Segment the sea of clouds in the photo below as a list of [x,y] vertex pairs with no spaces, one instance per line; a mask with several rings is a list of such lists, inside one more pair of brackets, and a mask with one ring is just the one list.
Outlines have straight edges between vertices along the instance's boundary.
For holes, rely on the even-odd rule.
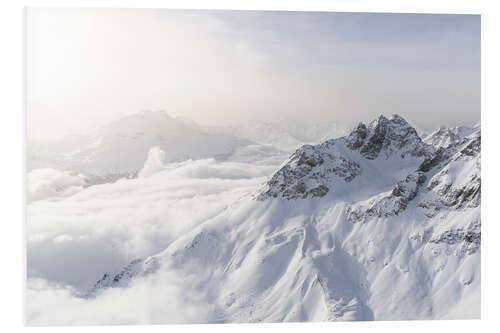
[[114,324],[167,322],[203,322],[210,310],[195,292],[189,292],[189,277],[181,277],[164,272],[162,278],[141,278],[125,289],[109,289],[92,300],[76,296],[87,290],[106,272],[118,271],[134,259],[149,256],[163,250],[174,240],[188,231],[222,212],[235,202],[252,196],[276,166],[269,166],[226,161],[222,162],[212,159],[192,160],[164,165],[164,153],[154,147],[136,179],[121,179],[113,183],[86,186],[84,176],[70,172],[48,169],[31,171],[27,177],[28,189],[27,222],[27,323],[34,325],[57,324],[94,324],[107,323]]

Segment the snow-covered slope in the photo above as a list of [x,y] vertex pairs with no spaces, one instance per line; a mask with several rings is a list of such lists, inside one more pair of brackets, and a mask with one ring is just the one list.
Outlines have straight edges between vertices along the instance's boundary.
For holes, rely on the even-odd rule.
[[[260,188],[235,201],[203,223],[169,243],[164,250],[154,255],[134,260],[120,271],[104,274],[86,294],[86,298],[93,299],[114,288],[132,288],[139,283],[149,284],[153,289],[165,272],[179,276],[200,294],[210,313],[202,322],[251,322],[349,320],[388,320],[454,318],[454,312],[469,318],[480,318],[480,246],[481,242],[480,193],[481,132],[479,127],[444,146],[441,140],[423,142],[413,127],[397,114],[389,119],[382,116],[367,125],[360,123],[349,135],[314,146],[306,145],[294,152]],[[468,303],[468,311],[451,311]],[[152,322],[163,322],[152,314]]]
[[87,175],[102,176],[116,175],[120,176],[134,174],[141,169],[151,148],[158,146],[165,154],[165,158],[167,162],[213,157],[222,158],[229,156],[238,148],[252,143],[250,141],[229,135],[215,134],[208,134],[199,129],[194,123],[188,120],[172,118],[165,112],[144,111],[115,121],[87,135],[83,135],[67,137],[63,140],[43,145],[33,145],[28,148],[28,170],[47,167],[64,170],[71,170],[83,173]]
[[446,147],[454,145],[458,143],[466,137],[473,133],[478,128],[473,128],[462,126],[458,127],[450,127],[452,128],[441,127],[435,131],[428,135],[424,137],[424,142],[432,145],[437,148],[441,147],[446,148]]

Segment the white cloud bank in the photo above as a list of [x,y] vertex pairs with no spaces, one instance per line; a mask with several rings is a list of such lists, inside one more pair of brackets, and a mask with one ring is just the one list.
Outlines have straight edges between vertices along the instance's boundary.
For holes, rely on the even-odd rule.
[[110,288],[95,298],[85,299],[76,295],[89,289],[105,272],[120,270],[133,259],[157,253],[167,247],[169,243],[185,232],[217,215],[235,201],[252,194],[255,189],[274,168],[234,162],[219,163],[212,159],[163,164],[164,154],[161,150],[153,148],[138,179],[122,179],[112,184],[104,184],[83,188],[83,179],[78,175],[55,170],[33,170],[28,177],[31,202],[27,206],[28,242],[27,324],[33,325],[124,324],[179,323],[207,322],[213,315],[214,308],[190,287],[190,277],[164,271],[149,277],[135,279],[128,288]]
[[82,190],[86,184],[85,183],[85,178],[83,175],[69,171],[62,171],[50,168],[45,168],[43,169],[36,169],[28,173],[27,178],[27,196],[28,202],[51,198],[61,198],[72,195]]
[[165,162],[165,152],[158,147],[154,147],[149,150],[148,156],[143,168],[141,170],[138,175],[140,177],[147,177],[163,169]]
[[126,288],[111,288],[106,290],[96,298],[84,298],[76,297],[72,288],[49,283],[42,279],[29,279],[27,286],[27,313],[26,317],[28,325],[40,326],[49,325],[73,325],[134,324],[183,323],[200,323],[207,322],[213,309],[202,297],[189,286],[189,276],[181,278],[167,272],[163,272],[151,277],[135,279],[131,285]]
[[27,209],[28,252],[28,277],[40,278],[81,289],[89,288],[106,271],[118,270],[135,258],[148,256],[164,249],[178,236],[218,214],[234,201],[251,194],[275,168],[232,162],[219,163],[212,159],[189,161],[161,166],[161,152],[153,149],[143,171],[147,170],[148,177],[133,179],[122,179],[112,184],[104,184],[92,186],[57,201],[52,200],[51,186],[35,184],[81,184],[66,173],[32,171],[28,181],[32,187],[46,189],[37,191],[39,200],[29,203]]

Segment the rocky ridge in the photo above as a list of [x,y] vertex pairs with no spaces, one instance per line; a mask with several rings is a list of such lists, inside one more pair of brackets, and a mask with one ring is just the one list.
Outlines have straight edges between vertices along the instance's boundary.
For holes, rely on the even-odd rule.
[[330,140],[316,146],[304,145],[292,154],[288,161],[275,173],[267,183],[265,189],[257,196],[258,200],[281,197],[287,199],[303,199],[311,197],[322,197],[330,191],[336,180],[350,182],[363,172],[360,160],[364,160],[368,168],[378,160],[393,160],[409,158],[421,158],[432,162],[436,154],[436,149],[422,141],[415,129],[400,116],[395,115],[388,119],[382,115],[367,126],[361,122],[348,136]]

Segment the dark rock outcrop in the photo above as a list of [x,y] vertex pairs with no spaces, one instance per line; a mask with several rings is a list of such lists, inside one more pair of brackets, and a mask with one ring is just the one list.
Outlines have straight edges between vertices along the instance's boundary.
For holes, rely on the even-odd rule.
[[267,183],[264,191],[256,199],[261,200],[280,197],[287,199],[303,199],[311,197],[324,197],[329,191],[328,183],[334,178],[337,178],[347,182],[351,181],[362,172],[359,164],[340,155],[334,148],[335,141],[328,141],[323,144],[315,146],[306,145],[297,150],[290,158],[288,162],[274,174]]
[[100,292],[108,288],[126,287],[132,278],[139,275],[146,275],[155,272],[159,267],[159,263],[156,257],[150,257],[146,259],[136,259],[132,261],[119,272],[117,273],[112,273],[108,272],[103,275],[102,278],[97,281],[84,297],[88,298],[96,296]]
[[393,216],[397,216],[406,209],[410,201],[411,201],[416,197],[421,185],[425,182],[426,178],[423,172],[418,171],[409,175],[402,181],[397,182],[391,191],[382,197],[377,197],[368,201],[368,203],[349,206],[346,211],[346,216],[347,220],[353,223],[364,222],[370,218],[377,217],[377,218]]
[[393,115],[390,120],[382,116],[371,122],[368,127],[361,123],[358,126],[346,139],[348,147],[353,150],[359,150],[360,154],[364,157],[371,160],[378,158],[381,154],[386,160],[394,153],[398,153],[403,157],[409,155],[418,157],[430,154],[430,147],[423,142],[414,128],[406,122],[406,120],[397,115]]

